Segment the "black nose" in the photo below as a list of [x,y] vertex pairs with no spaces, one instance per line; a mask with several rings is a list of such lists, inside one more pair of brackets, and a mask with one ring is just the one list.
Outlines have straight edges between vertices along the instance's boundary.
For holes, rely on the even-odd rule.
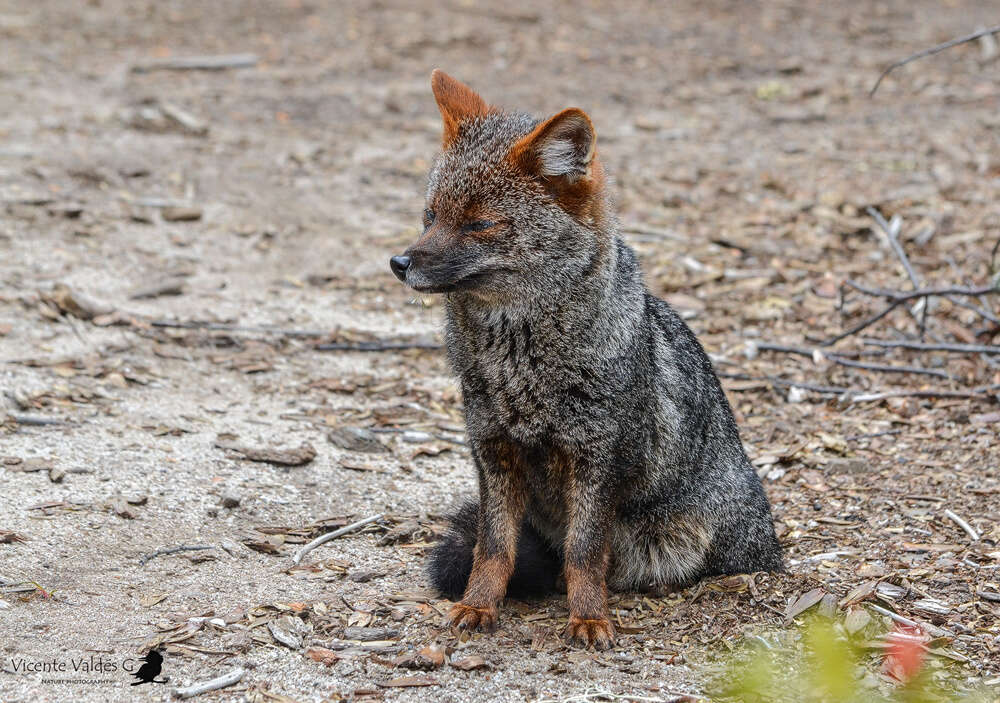
[[406,276],[406,272],[411,262],[410,257],[401,255],[391,257],[390,262],[390,267],[395,276],[401,281],[405,281]]

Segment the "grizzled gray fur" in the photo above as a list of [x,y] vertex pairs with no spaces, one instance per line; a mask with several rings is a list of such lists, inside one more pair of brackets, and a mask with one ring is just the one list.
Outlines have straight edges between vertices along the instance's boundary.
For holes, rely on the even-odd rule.
[[[620,238],[596,155],[594,130],[585,114],[572,108],[545,122],[477,104],[456,81],[436,72],[435,93],[446,124],[445,148],[432,167],[426,197],[425,235],[391,266],[412,289],[445,294],[447,354],[462,386],[470,448],[479,479],[480,499],[461,508],[450,532],[432,554],[431,579],[440,590],[453,597],[465,591],[467,611],[452,612],[455,624],[474,627],[496,624],[485,615],[498,595],[549,591],[564,569],[572,614],[584,622],[607,622],[601,594],[610,589],[652,589],[689,584],[703,576],[782,569],[782,561],[767,499],[742,446],[732,412],[707,355],[687,325],[668,304],[647,292],[633,250]],[[609,645],[611,637],[572,626],[570,636],[582,644]]]

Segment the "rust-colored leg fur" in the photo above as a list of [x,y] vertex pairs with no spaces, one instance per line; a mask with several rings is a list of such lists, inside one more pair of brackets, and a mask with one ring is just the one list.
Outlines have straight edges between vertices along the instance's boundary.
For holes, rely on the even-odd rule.
[[582,570],[568,564],[565,568],[570,614],[566,635],[573,643],[584,647],[592,645],[599,650],[607,649],[614,645],[614,630],[608,617],[606,575],[608,561],[606,552],[600,562]]
[[468,586],[461,602],[453,606],[450,612],[451,624],[461,629],[493,631],[497,627],[498,615],[498,603],[503,599],[509,579],[513,571],[513,558],[497,557],[482,557],[478,545]]
[[586,480],[580,466],[576,466],[570,488],[569,505],[571,513],[565,544],[565,574],[570,615],[566,635],[575,644],[586,647],[591,645],[600,650],[611,648],[614,643],[614,630],[608,617],[606,577],[610,560],[607,532],[612,507],[605,497],[593,494],[601,491],[596,482]]
[[480,519],[472,569],[462,601],[451,608],[449,615],[452,626],[464,629],[493,631],[496,627],[498,618],[498,605],[504,596],[514,568],[518,537],[525,508],[526,494],[522,463],[518,451],[506,445],[489,445],[474,454],[480,476]]

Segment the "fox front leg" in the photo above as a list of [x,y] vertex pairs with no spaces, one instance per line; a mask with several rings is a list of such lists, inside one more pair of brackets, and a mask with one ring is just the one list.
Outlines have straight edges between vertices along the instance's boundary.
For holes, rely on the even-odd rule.
[[569,498],[571,511],[565,545],[565,576],[570,614],[565,636],[573,643],[582,647],[594,646],[598,650],[610,649],[614,644],[614,629],[608,616],[606,579],[610,558],[608,542],[608,529],[612,507],[607,504],[609,494],[595,481],[574,480]]
[[480,493],[478,533],[470,576],[461,602],[452,607],[449,615],[452,626],[462,629],[493,631],[497,627],[499,602],[503,599],[515,564],[517,544],[526,501],[525,479],[519,453],[506,446],[494,445],[473,453],[479,474]]

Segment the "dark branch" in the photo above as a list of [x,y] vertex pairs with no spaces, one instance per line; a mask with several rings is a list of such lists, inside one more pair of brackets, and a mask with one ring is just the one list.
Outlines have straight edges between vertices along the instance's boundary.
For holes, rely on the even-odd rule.
[[233,324],[196,321],[185,321],[153,320],[149,324],[154,327],[161,328],[169,328],[235,332],[240,333],[273,334],[288,337],[325,337],[330,335],[331,331],[287,329],[259,326],[245,326]]
[[996,26],[988,29],[983,29],[962,37],[956,38],[921,51],[907,57],[890,65],[880,75],[870,92],[870,97],[873,97],[884,78],[895,69],[918,59],[935,54],[961,44],[970,42],[987,35],[1000,33],[1000,26]]
[[213,547],[208,545],[185,545],[176,547],[160,549],[143,557],[139,561],[140,565],[144,565],[156,557],[189,551],[200,551],[213,549]]
[[[912,283],[915,290],[920,287],[919,279],[898,239],[898,224],[895,229],[889,222],[887,222],[879,211],[872,206],[865,208],[869,215],[873,217],[886,235],[893,250],[901,262],[906,272]],[[900,222],[897,218],[896,223]]]
[[780,353],[788,353],[815,359],[817,353],[833,363],[847,367],[858,368],[873,371],[895,373],[907,373],[928,375],[953,380],[951,376],[944,371],[919,367],[876,364],[853,360],[846,358],[848,354],[852,356],[858,356],[862,354],[856,351],[843,353],[826,351],[819,349],[812,349],[780,345],[768,343],[756,343],[757,349],[761,351],[770,351]]
[[880,372],[920,374],[933,376],[943,378],[949,380],[953,380],[952,376],[942,370],[929,369],[921,367],[885,365],[856,361],[840,358],[835,355],[828,354],[827,358],[840,365],[850,367]]
[[922,351],[939,351],[957,353],[988,354],[1000,354],[1000,346],[950,343],[930,343],[903,341],[892,341],[873,339],[863,339],[864,344],[888,348],[901,348]]
[[393,351],[415,349],[437,350],[442,348],[442,345],[432,342],[421,341],[405,342],[393,342],[373,341],[371,342],[339,343],[329,343],[316,345],[315,349],[321,351],[349,351],[370,352]]
[[[853,335],[865,329],[880,320],[902,304],[905,300],[895,300],[883,310],[877,314],[865,320],[842,333],[819,343],[819,346],[824,347],[830,346],[841,340]],[[847,281],[849,285],[852,283]]]
[[952,295],[977,297],[983,295],[1000,294],[1000,288],[992,285],[973,287],[963,287],[959,286],[919,289],[905,292],[886,289],[869,288],[851,280],[846,280],[846,285],[862,293],[876,297],[883,297],[896,302],[901,303],[918,298],[933,296],[947,296]]

